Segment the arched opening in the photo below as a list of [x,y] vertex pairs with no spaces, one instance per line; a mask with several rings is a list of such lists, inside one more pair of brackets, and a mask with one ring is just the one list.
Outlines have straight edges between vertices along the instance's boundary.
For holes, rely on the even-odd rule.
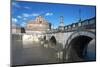
[[51,46],[52,45],[56,45],[57,42],[55,37],[53,35],[50,39]]
[[68,60],[73,62],[74,61],[82,61],[89,60],[84,58],[87,56],[87,49],[89,42],[93,39],[90,37],[81,35],[79,36],[78,36],[72,39],[69,44],[70,47],[68,49],[69,56]]
[[23,27],[21,27],[21,33],[25,33],[25,28]]
[[44,36],[43,39],[46,40],[46,36]]

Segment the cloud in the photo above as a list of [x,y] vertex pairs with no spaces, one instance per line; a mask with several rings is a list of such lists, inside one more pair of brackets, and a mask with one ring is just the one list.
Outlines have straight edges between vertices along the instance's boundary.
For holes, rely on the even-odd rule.
[[13,2],[12,1],[12,5],[18,8],[20,8],[20,7],[17,3]]
[[31,15],[26,13],[25,13],[21,14],[24,16],[22,17],[29,17]]
[[35,13],[33,13],[32,16],[39,16],[41,14]]
[[26,9],[32,9],[29,7],[23,7]]
[[38,13],[34,13],[30,14],[24,13],[22,15],[23,17],[27,17],[34,16],[35,17],[41,15]]
[[23,18],[23,20],[27,20],[27,18]]
[[46,16],[52,16],[54,14],[50,12],[49,12],[44,15]]
[[21,16],[17,16],[17,18],[21,19],[23,17]]
[[23,21],[21,24],[22,27],[25,27],[26,25],[25,21],[24,23]]
[[32,9],[30,7],[24,6],[24,7],[19,5],[18,3],[14,2],[12,2],[12,5],[17,8],[24,9]]
[[17,22],[19,21],[15,18],[12,18],[12,22],[16,23]]

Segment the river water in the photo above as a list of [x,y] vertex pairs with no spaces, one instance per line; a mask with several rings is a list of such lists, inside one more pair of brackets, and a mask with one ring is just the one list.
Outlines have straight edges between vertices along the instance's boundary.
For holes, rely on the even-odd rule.
[[58,58],[59,56],[58,51],[59,53],[59,49],[56,49],[55,46],[48,46],[48,44],[44,44],[46,45],[42,44],[42,46],[40,42],[34,42],[30,44],[26,44],[26,48],[25,45],[24,46],[21,40],[13,40],[12,43],[12,64],[15,65],[23,65],[38,64],[44,64],[53,63],[57,63],[62,62],[62,59]]

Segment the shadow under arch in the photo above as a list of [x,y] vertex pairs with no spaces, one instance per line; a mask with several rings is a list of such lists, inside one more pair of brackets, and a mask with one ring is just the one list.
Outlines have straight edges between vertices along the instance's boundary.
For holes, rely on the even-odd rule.
[[[85,61],[89,59],[85,59],[86,58],[87,48],[88,45],[91,40],[95,39],[95,33],[87,31],[77,31],[73,33],[72,34],[68,39],[65,46],[63,56],[64,61],[66,61],[67,58],[67,62],[71,62],[80,61]],[[92,58],[90,59],[88,60],[92,60]]]
[[49,41],[51,41],[49,42],[53,45],[56,45],[57,42],[55,36],[52,36]]
[[46,36],[44,36],[43,39],[46,40]]

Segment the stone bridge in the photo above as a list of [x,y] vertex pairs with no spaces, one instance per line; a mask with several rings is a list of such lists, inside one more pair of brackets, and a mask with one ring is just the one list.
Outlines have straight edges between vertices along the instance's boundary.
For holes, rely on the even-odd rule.
[[[83,37],[84,38],[85,36],[86,39],[90,38],[95,39],[95,32],[87,31],[73,31],[71,32],[67,32],[61,33],[63,32],[49,34],[45,34],[46,40],[50,40],[49,41],[52,39],[53,41],[55,38],[55,42],[61,43],[63,47],[63,48],[67,47],[68,44],[75,41],[72,41],[73,39]],[[77,40],[80,41],[85,39],[80,38],[82,39]]]
[[[80,31],[76,31],[66,32],[61,32],[57,33],[47,34],[45,35],[46,39],[46,40],[56,43],[60,43],[63,47],[64,51],[63,49],[63,60],[66,59],[68,59],[66,60],[70,62],[75,61],[86,61],[80,58],[86,58],[87,56],[86,56],[84,57],[83,54],[84,52],[84,55],[86,50],[87,53],[88,55],[89,53],[90,55],[89,55],[88,56],[88,58],[90,58],[90,56],[91,55],[92,59],[93,60],[95,60],[95,52],[96,54],[95,50],[96,46],[95,45],[95,41],[96,37],[95,34],[96,36],[95,31],[88,31],[84,30],[82,31],[81,29]],[[73,61],[72,59],[73,57]]]
[[[86,58],[86,57],[90,58],[90,61],[92,56],[92,60],[95,60],[96,55],[95,52],[96,54],[95,50],[96,46],[95,44],[96,36],[95,31],[80,30],[79,31],[75,31],[65,32],[49,33],[45,34],[41,34],[41,35],[43,38],[44,36],[46,41],[54,43],[57,47],[57,44],[59,47],[58,43],[63,47],[62,50],[63,54],[62,57],[64,61],[65,59],[65,63],[67,61],[71,62],[74,61],[84,61],[80,58]],[[33,44],[33,41],[34,35],[24,34],[22,36],[23,42],[23,46],[30,46],[28,45],[24,45],[27,43],[31,43],[32,42]],[[29,40],[26,40],[25,41],[25,36],[29,36],[28,37],[27,39]],[[83,56],[83,53],[85,55],[90,54],[87,56]],[[37,41],[38,41],[36,38],[34,39]],[[37,36],[40,35],[40,34],[37,34]],[[84,53],[87,52],[87,54]],[[30,41],[28,42],[26,41]],[[71,60],[70,58],[71,56]],[[72,59],[73,57],[73,61]]]

